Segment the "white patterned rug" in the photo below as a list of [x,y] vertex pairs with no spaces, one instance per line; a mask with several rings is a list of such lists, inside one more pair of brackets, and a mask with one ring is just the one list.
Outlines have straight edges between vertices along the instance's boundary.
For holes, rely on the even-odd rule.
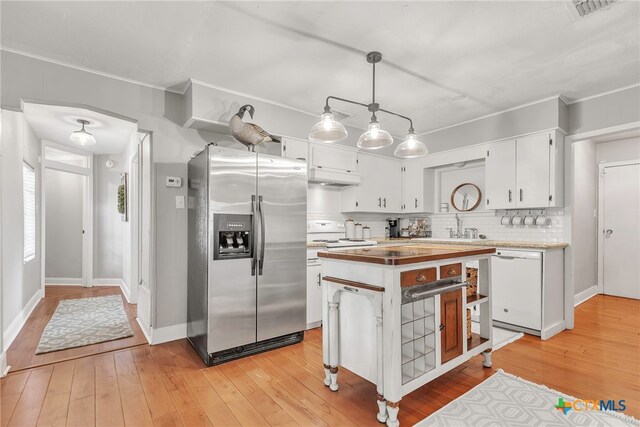
[[[594,410],[580,410],[568,409],[576,399],[567,395],[498,370],[495,374],[463,395],[448,404],[417,424],[418,427],[435,426],[471,426],[476,427],[493,426],[640,426],[640,421],[619,412]],[[582,404],[576,404],[577,409],[583,408]],[[593,395],[592,399],[601,398]]]
[[61,300],[46,327],[36,350],[36,354],[44,353],[88,345],[111,340],[133,336],[129,321],[124,310],[122,299],[120,295],[105,296],[76,299]]

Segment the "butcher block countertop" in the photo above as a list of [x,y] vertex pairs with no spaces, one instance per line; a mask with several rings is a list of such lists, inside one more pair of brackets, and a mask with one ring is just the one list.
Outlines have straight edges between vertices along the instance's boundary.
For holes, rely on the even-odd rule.
[[388,265],[392,266],[426,262],[439,260],[459,258],[469,256],[495,253],[496,249],[492,247],[458,246],[431,245],[425,244],[398,246],[373,247],[358,249],[347,249],[329,252],[319,252],[318,257],[325,258]]

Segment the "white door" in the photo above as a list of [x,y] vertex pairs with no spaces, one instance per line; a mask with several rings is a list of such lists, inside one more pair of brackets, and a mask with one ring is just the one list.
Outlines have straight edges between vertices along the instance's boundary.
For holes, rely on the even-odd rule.
[[487,153],[485,168],[485,207],[488,209],[509,209],[515,207],[516,169],[516,144],[514,140],[510,140],[502,142],[494,143],[490,145]]
[[549,206],[550,186],[549,182],[550,176],[550,136],[547,134],[538,134],[517,139],[516,150],[516,182],[517,186],[516,207],[521,208],[536,208]]
[[321,274],[321,267],[318,263],[317,265],[307,265],[307,299],[306,320],[307,328],[314,328],[318,326],[318,322],[322,322],[322,297]]
[[308,155],[309,147],[307,141],[290,138],[284,138],[282,141],[282,156],[287,158],[303,160],[307,161],[309,156]]
[[402,183],[403,201],[404,213],[410,213],[423,212],[424,186],[424,168],[419,162],[407,162],[404,166],[403,178]]
[[640,299],[640,240],[640,229],[639,225],[640,211],[640,163],[605,167],[601,187],[601,217],[603,245],[603,282],[604,294],[630,298]]

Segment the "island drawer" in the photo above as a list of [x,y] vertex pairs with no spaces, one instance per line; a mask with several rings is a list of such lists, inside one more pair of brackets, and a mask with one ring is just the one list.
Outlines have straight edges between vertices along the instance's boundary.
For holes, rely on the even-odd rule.
[[440,279],[455,277],[462,275],[462,263],[455,263],[453,264],[449,264],[440,266]]
[[435,266],[430,268],[420,269],[402,272],[401,275],[401,287],[415,286],[413,285],[428,283],[436,281],[436,270]]

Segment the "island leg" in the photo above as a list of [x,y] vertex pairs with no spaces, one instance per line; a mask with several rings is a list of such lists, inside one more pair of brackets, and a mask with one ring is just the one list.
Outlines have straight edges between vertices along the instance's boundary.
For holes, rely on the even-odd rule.
[[377,401],[378,409],[377,420],[382,423],[387,422],[387,414],[386,401],[384,397],[384,389],[383,382],[384,384],[383,369],[383,320],[381,310],[381,306],[376,314],[376,330],[377,374]]
[[323,321],[322,330],[322,341],[323,365],[325,377],[324,382],[325,386],[329,386],[331,384],[329,358],[329,332],[332,325],[331,324],[328,314],[328,293],[327,285],[323,283],[322,290],[322,317]]
[[483,352],[482,351],[483,361],[483,366],[486,368],[490,368],[492,365],[492,358],[491,360],[492,349],[488,349]]
[[386,423],[388,427],[398,427],[399,425],[398,417],[399,407],[399,402],[393,402],[387,401],[386,404],[387,408],[388,416]]
[[329,341],[330,339],[329,352],[330,378],[330,383],[329,388],[334,392],[338,390],[337,378],[338,374],[338,348],[339,344],[338,339],[338,327],[339,323],[338,316],[338,308],[337,295],[334,300],[329,303],[329,317],[331,325],[329,332]]

